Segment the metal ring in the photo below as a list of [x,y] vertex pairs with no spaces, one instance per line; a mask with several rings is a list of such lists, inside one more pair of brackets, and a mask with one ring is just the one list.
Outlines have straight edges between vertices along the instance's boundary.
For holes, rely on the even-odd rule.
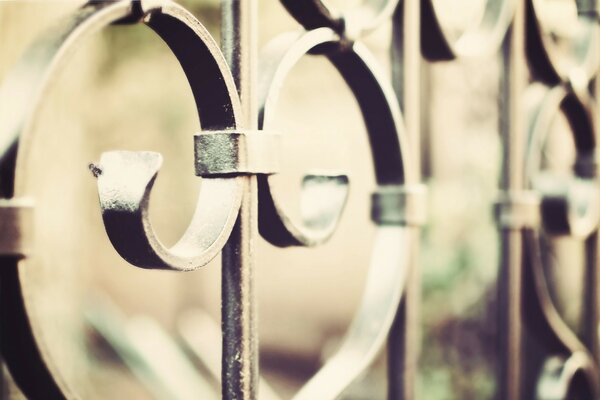
[[579,28],[575,31],[576,36],[569,42],[569,54],[567,58],[561,57],[556,46],[548,36],[544,34],[544,27],[539,18],[540,8],[537,0],[527,0],[527,27],[526,40],[528,61],[531,66],[535,77],[551,85],[556,85],[562,82],[569,82],[579,90],[584,90],[596,74],[600,65],[600,59],[597,50],[600,45],[600,27],[596,16],[588,13],[578,13],[578,22]]
[[[259,127],[269,132],[275,119],[280,88],[290,71],[302,57],[312,51],[325,51],[329,59],[345,80],[357,99],[365,121],[374,152],[382,155],[375,158],[375,166],[378,183],[382,185],[399,184],[404,180],[404,165],[400,148],[409,148],[399,143],[403,138],[403,125],[393,90],[386,86],[376,71],[375,63],[365,47],[358,43],[338,52],[340,37],[329,28],[320,28],[304,33],[291,33],[282,35],[269,43],[262,55],[259,95],[260,102]],[[259,176],[260,213],[259,228],[263,237],[273,244],[279,246],[302,245],[311,246],[323,243],[332,235],[339,221],[348,193],[348,176],[337,173],[305,175],[301,206],[304,221],[299,222],[292,219],[277,196],[278,186],[276,176]]]
[[[550,90],[541,86],[532,86],[529,91],[533,103],[529,125],[529,143],[527,155],[526,173],[531,186],[541,193],[541,208],[542,222],[547,232],[554,234],[567,234],[585,238],[596,229],[600,220],[600,191],[595,171],[585,171],[575,168],[575,176],[557,178],[556,174],[539,173],[541,155],[549,136],[554,118],[562,110],[571,128],[577,153],[577,160],[585,163],[590,157],[594,157],[597,139],[595,135],[595,118],[591,110],[595,109],[593,103],[584,105],[576,95],[564,87],[556,87]],[[593,173],[585,176],[583,172]]]
[[[277,92],[285,76],[301,57],[315,49],[324,53],[340,73],[355,95],[362,112],[370,141],[377,183],[384,188],[393,185],[405,185],[412,188],[417,182],[416,169],[407,153],[409,147],[397,99],[392,88],[377,67],[375,59],[367,49],[360,43],[339,47],[340,37],[331,29],[322,28],[299,34],[287,34],[275,39],[267,48],[262,58],[261,103],[260,124],[266,130],[273,116]],[[403,293],[410,263],[410,244],[418,231],[410,227],[395,225],[378,225],[367,282],[361,303],[340,349],[300,391],[294,399],[336,399],[348,385],[360,376],[384,346]],[[283,239],[277,236],[275,231],[268,231],[277,222],[287,243],[293,240],[297,243],[309,243],[314,237],[301,236],[290,229],[289,220],[282,222],[286,216],[279,214],[273,203],[275,197],[273,188],[268,176],[259,176],[260,213],[261,233],[269,240],[281,244]]]
[[331,28],[344,38],[353,41],[357,39],[366,33],[380,27],[382,23],[390,18],[398,6],[400,0],[371,0],[363,1],[361,6],[355,8],[344,12],[336,9],[325,0],[280,0],[285,7],[296,20],[308,30],[324,27]]
[[499,51],[509,26],[510,26],[517,2],[516,0],[487,0],[484,12],[477,25],[464,31],[456,40],[449,38],[440,21],[432,0],[423,0],[421,4],[421,24],[422,52],[425,58],[431,61],[441,61],[467,57],[479,57],[492,55]]
[[[3,181],[4,195],[25,196],[29,189],[27,163],[32,155],[29,150],[35,137],[36,118],[46,93],[52,88],[56,75],[82,40],[101,29],[114,23],[133,23],[143,21],[167,43],[181,64],[191,86],[203,127],[212,130],[235,129],[240,115],[240,108],[235,86],[219,49],[203,26],[189,13],[179,6],[168,1],[160,2],[118,1],[114,2],[96,2],[87,4],[40,37],[29,49],[6,78],[0,93],[0,152],[3,162],[3,171],[7,171]],[[127,192],[113,193],[115,202],[111,208],[105,209],[104,219],[111,241],[125,259],[139,266],[183,269],[192,269],[204,264],[217,254],[232,228],[240,205],[243,178],[207,179],[203,181],[197,211],[190,227],[178,244],[171,250],[165,249],[156,238],[147,219],[148,198],[153,179],[132,181],[132,187],[142,188],[142,196],[132,203],[128,201]],[[42,328],[32,315],[36,311],[31,299],[36,277],[25,264],[22,268],[8,268],[0,281],[2,298],[0,303],[6,315],[11,315],[11,325],[1,324],[3,350],[14,377],[29,399],[40,399],[74,397],[51,356]],[[149,162],[138,152],[135,168],[143,167]],[[12,157],[18,142],[18,148],[13,187]],[[109,178],[110,165],[104,165],[106,173],[100,173],[100,180]],[[202,221],[212,221],[213,228],[202,228]],[[211,214],[215,210],[225,210],[216,215]],[[202,255],[197,253],[199,246],[203,251]],[[123,237],[125,231],[131,236]]]

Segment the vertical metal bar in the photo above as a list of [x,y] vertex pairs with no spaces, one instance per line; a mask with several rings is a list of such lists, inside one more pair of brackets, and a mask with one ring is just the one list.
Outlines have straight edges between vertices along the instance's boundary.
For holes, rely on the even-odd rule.
[[[584,300],[583,321],[583,336],[584,342],[590,351],[597,365],[600,365],[600,349],[599,334],[600,312],[600,259],[598,258],[600,242],[600,235],[597,231],[585,241],[586,254],[586,260],[584,282],[584,290],[585,296]],[[593,84],[592,96],[596,102],[594,103],[596,108],[591,110],[591,114],[600,112],[600,105],[597,98],[600,91],[600,79],[596,78]],[[594,123],[594,127],[596,140],[600,137],[600,127],[598,123]],[[596,177],[599,172],[596,166],[594,173]]]
[[[420,68],[421,64],[420,41],[420,0],[406,0],[401,2],[393,18],[391,59],[393,83],[400,103],[411,146],[409,152],[419,180],[421,167],[420,154]],[[412,256],[406,290],[391,331],[388,346],[388,398],[392,400],[407,400],[415,398],[417,371],[420,348],[419,309],[421,293],[421,281],[418,267],[418,243],[419,229],[414,228],[411,252]]]
[[582,316],[583,318],[583,340],[593,357],[596,363],[600,363],[600,348],[598,338],[598,327],[600,316],[600,292],[600,275],[598,265],[598,257],[599,236],[597,232],[588,237],[585,242],[586,260],[584,280],[584,307]]
[[[513,22],[507,33],[502,47],[503,69],[504,73],[501,85],[500,130],[503,140],[503,166],[501,182],[501,189],[506,193],[517,193],[524,189],[524,166],[525,126],[522,99],[527,77],[524,55],[525,27],[525,1],[518,1]],[[520,400],[522,393],[521,379],[522,373],[521,356],[523,335],[522,322],[522,230],[515,228],[503,227],[501,231],[501,257],[498,284],[499,358],[500,365],[498,381],[499,399]]]
[[[255,176],[250,175],[245,177],[246,181],[240,213],[230,237],[222,252],[222,328],[223,332],[222,383],[222,399],[256,399],[258,384],[258,340],[256,336],[256,325],[254,283],[254,242],[258,234],[257,203],[257,182]],[[241,101],[243,112],[243,125],[238,128],[256,129],[257,119],[255,95],[257,52],[257,0],[222,0],[222,49],[231,69]]]

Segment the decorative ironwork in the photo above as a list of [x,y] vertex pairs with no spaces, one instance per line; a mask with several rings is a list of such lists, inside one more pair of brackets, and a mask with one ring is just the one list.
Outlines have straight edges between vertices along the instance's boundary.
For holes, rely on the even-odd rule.
[[[0,241],[0,251],[6,264],[0,287],[3,309],[11,312],[10,325],[2,324],[3,351],[14,378],[29,398],[77,398],[54,364],[38,326],[29,316],[27,258],[30,251],[32,205],[27,201],[25,168],[40,108],[58,73],[82,39],[112,24],[145,24],[165,41],[182,66],[194,96],[202,129],[194,136],[195,174],[203,179],[196,210],[184,235],[169,249],[158,239],[149,217],[150,196],[162,162],[161,154],[143,151],[110,151],[89,167],[96,178],[104,227],[116,251],[133,266],[181,271],[197,270],[222,253],[222,397],[228,399],[258,399],[259,377],[254,289],[255,241],[258,233],[275,246],[315,246],[326,242],[337,230],[349,192],[350,178],[340,170],[306,174],[302,183],[299,220],[292,217],[273,176],[279,171],[280,142],[286,133],[273,131],[279,92],[290,70],[304,55],[326,57],[350,88],[360,108],[369,139],[378,189],[373,193],[371,215],[377,231],[363,297],[340,348],[302,388],[294,399],[337,399],[368,367],[388,344],[388,398],[414,400],[418,350],[418,312],[419,294],[418,253],[419,228],[426,222],[426,191],[419,172],[419,75],[420,51],[430,62],[502,53],[506,74],[503,81],[500,126],[504,147],[504,169],[496,215],[501,234],[502,256],[499,278],[500,357],[498,399],[600,399],[600,350],[598,334],[600,274],[597,263],[600,192],[596,158],[598,134],[596,94],[600,32],[596,2],[578,2],[581,35],[574,39],[566,62],[543,34],[537,0],[487,1],[481,23],[455,40],[444,32],[432,0],[372,0],[343,13],[322,0],[281,0],[284,6],[306,31],[282,34],[266,46],[259,56],[256,42],[257,0],[224,0],[221,49],[196,17],[170,0],[124,0],[107,2],[91,1],[35,42],[7,77],[0,90],[0,152],[2,159],[0,222],[5,229]],[[580,339],[561,319],[550,297],[544,271],[540,236],[544,234],[587,238],[586,330]],[[577,155],[574,176],[563,178],[541,170],[540,160],[554,116],[563,111],[572,129]],[[392,22],[392,77],[385,76],[361,38],[387,20]],[[529,76],[553,88],[536,83],[530,89],[534,104],[526,111],[523,100]],[[267,397],[276,398],[267,386]]]

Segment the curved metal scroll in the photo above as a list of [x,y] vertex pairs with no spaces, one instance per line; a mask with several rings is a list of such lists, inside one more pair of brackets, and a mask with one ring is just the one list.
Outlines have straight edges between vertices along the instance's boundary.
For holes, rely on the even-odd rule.
[[[525,322],[535,337],[542,342],[544,350],[548,355],[538,381],[536,397],[540,400],[568,399],[572,397],[545,397],[550,393],[556,394],[558,387],[565,395],[575,392],[585,392],[582,398],[591,399],[600,399],[600,383],[596,366],[591,355],[584,345],[570,329],[562,319],[553,304],[546,284],[537,234],[532,230],[525,230],[523,234],[524,262],[525,266],[523,284],[524,288],[523,297],[526,317]],[[551,367],[554,362],[555,366],[558,359],[560,373],[556,375],[556,369]],[[548,386],[554,387],[553,391],[549,392]],[[531,364],[528,368],[535,368]]]
[[[273,104],[277,99],[272,90],[278,90],[285,75],[302,56],[312,51],[325,54],[347,82],[357,99],[365,121],[371,145],[377,181],[382,189],[404,185],[410,186],[417,184],[413,167],[407,153],[408,145],[398,104],[392,89],[380,73],[372,55],[359,43],[341,47],[339,36],[329,28],[320,28],[306,33],[282,35],[267,46],[263,77],[261,122],[264,128],[270,123]],[[402,296],[408,271],[410,257],[409,250],[413,233],[410,228],[398,224],[375,221],[379,223],[370,269],[362,302],[340,349],[300,391],[294,399],[335,399],[364,371],[384,345]],[[279,245],[300,244],[313,244],[324,239],[336,225],[311,236],[305,228],[292,224],[282,208],[277,206],[275,191],[269,177],[260,177],[261,233],[272,242]],[[334,208],[333,221],[337,222],[340,208]]]
[[282,0],[282,3],[287,9],[306,29],[310,30],[325,27],[331,28],[339,34],[352,40],[357,39],[366,33],[378,27],[384,22],[390,18],[399,4],[399,0],[369,0],[362,2],[361,6],[349,10],[345,12],[336,9],[326,0]]
[[485,10],[477,24],[464,32],[455,40],[449,38],[437,15],[433,0],[426,0],[421,2],[421,27],[422,49],[423,54],[429,61],[440,61],[466,57],[477,57],[495,54],[500,48],[513,16],[517,0],[486,0]]
[[[595,158],[594,150],[596,146],[595,128],[595,117],[589,110],[594,109],[593,102],[585,106],[575,94],[560,86],[549,90],[544,87],[539,86],[530,88],[530,94],[539,97],[534,101],[537,103],[532,112],[526,170],[527,176],[534,188],[542,194],[541,210],[543,222],[547,232],[553,234],[566,234],[584,238],[590,235],[597,227],[600,220],[600,190],[594,171],[590,171],[588,165]],[[554,119],[562,111],[566,117],[572,131],[577,154],[576,176],[565,177],[554,174],[539,172],[541,159]]]
[[[240,112],[235,87],[219,50],[208,33],[192,15],[179,6],[168,1],[117,1],[88,3],[36,41],[8,75],[0,90],[0,149],[3,171],[2,189],[5,196],[20,196],[25,189],[28,175],[24,168],[31,156],[29,149],[34,136],[37,115],[46,94],[52,87],[54,79],[79,44],[98,30],[111,24],[144,22],[167,43],[181,64],[191,85],[203,126],[210,129],[230,129],[235,127]],[[1,323],[3,351],[14,378],[29,398],[38,399],[73,397],[73,393],[49,355],[41,327],[30,316],[32,311],[28,293],[32,289],[27,267],[3,269],[1,282],[2,306],[5,314],[11,314],[10,328]],[[130,261],[139,262],[142,266],[163,267],[168,264],[184,270],[198,267],[215,255],[231,229],[239,204],[240,181],[230,177],[227,181],[216,179],[204,183],[195,220],[173,254],[167,252],[155,238],[144,254],[140,249],[140,258],[130,257]],[[157,158],[143,153],[137,153],[129,159],[127,167],[147,169],[146,181],[133,179],[128,189],[136,190],[143,186],[143,195],[135,201],[122,201],[129,193],[120,193],[118,187],[113,187],[112,200],[105,196],[107,227],[113,243],[129,257],[128,250],[118,244],[124,240],[116,230],[121,229],[136,233],[152,231],[142,214],[146,211],[149,189],[153,180],[151,167],[157,168]],[[226,210],[208,220],[214,222],[210,233],[194,226],[210,209],[214,193],[228,194],[220,199],[219,209]],[[125,161],[123,152],[105,155],[103,166],[95,170],[109,189],[112,183],[103,180],[110,178],[112,168]],[[201,255],[193,254],[196,246],[205,250]],[[113,220],[115,213],[125,217],[119,221]],[[16,166],[13,152],[18,142]]]
[[539,20],[540,8],[540,0],[527,0],[527,29],[526,38],[528,62],[531,66],[536,77],[549,84],[556,85],[562,82],[572,82],[579,90],[585,90],[589,82],[596,74],[600,65],[600,58],[597,50],[600,44],[600,29],[596,15],[581,11],[582,5],[577,2],[578,12],[578,26],[571,27],[574,36],[568,39],[568,57],[562,57],[557,45],[553,44],[548,34],[544,34],[543,22]]
[[[535,365],[536,360],[528,359],[529,370],[542,369],[535,391],[539,400],[561,399],[579,398],[600,399],[600,382],[597,367],[588,349],[562,320],[551,299],[544,272],[540,243],[537,233],[532,229],[524,229],[523,234],[524,263],[523,300],[526,316],[525,321],[534,338],[541,342],[546,360],[537,360],[543,365]],[[559,86],[549,90],[542,88],[536,93],[537,97],[532,112],[526,170],[530,183],[541,195],[542,222],[549,234],[569,234],[585,238],[597,230],[599,213],[597,180],[593,177],[572,178],[586,181],[587,185],[596,190],[574,193],[572,186],[561,192],[538,184],[540,160],[554,117],[562,110],[571,126],[579,159],[592,156],[596,144],[594,124],[587,114],[586,110],[574,94]]]

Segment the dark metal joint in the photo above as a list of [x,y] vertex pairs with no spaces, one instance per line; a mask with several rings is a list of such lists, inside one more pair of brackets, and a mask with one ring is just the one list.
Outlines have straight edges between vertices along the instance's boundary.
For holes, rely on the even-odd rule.
[[[113,25],[121,25],[136,24],[143,20],[151,11],[160,9],[166,0],[131,0],[131,12],[129,16],[120,19],[114,22],[113,21]],[[115,1],[97,0],[91,0],[90,3],[104,4],[108,4]],[[114,0],[117,1],[123,1],[121,0]]]
[[232,176],[252,174],[273,174],[280,171],[281,135],[262,131],[241,131],[205,131],[194,135],[195,147],[195,168],[197,176],[208,177]]
[[528,228],[534,228],[539,226],[541,219],[540,205],[541,203],[539,196],[536,192],[524,190],[518,191],[505,192],[500,195],[494,206],[494,213],[497,224],[501,228],[515,229]]
[[411,185],[385,185],[378,188],[376,192],[372,195],[372,200],[371,219],[378,225],[422,226],[426,223],[427,217],[427,195],[426,186],[419,184]]
[[24,258],[30,254],[32,249],[33,217],[33,201],[25,198],[13,198],[9,199],[0,199],[0,256],[13,256],[19,258]]
[[599,172],[600,164],[598,159],[598,155],[594,152],[589,154],[583,155],[579,155],[575,161],[574,171],[578,177],[591,179],[597,177]]
[[598,2],[597,0],[576,0],[578,16],[583,17],[588,17],[597,20],[599,19],[599,15]]

